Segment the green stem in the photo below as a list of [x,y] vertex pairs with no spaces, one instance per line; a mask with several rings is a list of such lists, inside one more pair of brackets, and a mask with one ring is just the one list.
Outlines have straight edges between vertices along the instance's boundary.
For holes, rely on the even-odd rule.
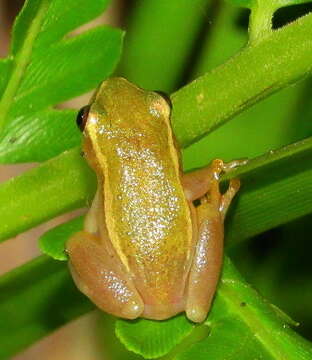
[[95,181],[95,176],[80,155],[80,149],[76,148],[65,152],[59,156],[31,170],[0,185],[0,219],[2,217],[0,231],[0,241],[7,238],[14,236],[19,233],[33,227],[58,215],[77,208],[86,206],[94,193]]
[[187,146],[195,142],[223,123],[265,97],[299,80],[311,72],[312,68],[312,19],[312,13],[301,18],[297,21],[285,27],[275,31],[261,41],[247,47],[227,62],[195,80],[172,95],[173,108],[172,119],[174,131],[180,144]]
[[240,177],[249,173],[255,170],[259,170],[260,168],[281,160],[286,160],[291,161],[295,157],[299,156],[312,151],[312,136],[301,141],[288,145],[277,150],[272,150],[263,155],[254,158],[249,161],[244,165],[232,170],[226,174],[221,178],[224,180],[228,180],[236,177]]
[[224,180],[237,177],[241,178],[242,188],[237,200],[236,206],[234,205],[235,210],[230,212],[227,218],[226,231],[226,243],[229,248],[246,239],[278,226],[292,221],[312,212],[312,185],[311,181],[312,175],[311,159],[312,153],[312,137],[290,145],[276,151],[271,151],[264,155],[251,160],[249,163],[225,175]]
[[249,26],[248,30],[249,34],[249,43],[252,44],[256,41],[264,39],[267,36],[272,32],[272,18],[275,8],[270,0],[269,2],[262,1],[260,6],[257,2],[251,10],[249,21]]
[[15,57],[13,70],[6,88],[0,103],[0,138],[1,138],[3,130],[8,120],[7,116],[24,74],[29,63],[31,58],[33,46],[42,24],[45,18],[45,15],[50,5],[50,0],[42,0],[41,4],[35,17],[25,37],[23,45]]

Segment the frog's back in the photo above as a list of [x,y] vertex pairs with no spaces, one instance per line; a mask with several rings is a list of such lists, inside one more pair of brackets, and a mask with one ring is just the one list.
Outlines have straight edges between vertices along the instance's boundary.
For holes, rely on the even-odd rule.
[[114,114],[107,114],[107,120],[98,126],[96,132],[101,156],[98,160],[105,174],[104,188],[106,223],[110,238],[122,261],[133,275],[136,286],[146,304],[151,306],[164,304],[181,302],[184,294],[184,285],[190,263],[190,252],[192,240],[192,228],[190,211],[180,180],[179,158],[176,150],[168,117],[165,116],[159,95],[155,94],[155,99],[142,100],[145,104],[133,108],[132,119],[123,120],[127,115],[124,111],[116,108]]

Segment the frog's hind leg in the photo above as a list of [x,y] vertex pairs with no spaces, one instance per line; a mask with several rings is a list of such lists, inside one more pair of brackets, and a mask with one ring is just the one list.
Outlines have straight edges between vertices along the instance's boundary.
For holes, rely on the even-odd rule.
[[196,208],[197,212],[198,230],[198,241],[196,247],[193,263],[190,271],[187,296],[186,311],[187,317],[194,322],[202,322],[206,317],[212,301],[218,281],[223,257],[223,240],[224,236],[223,225],[224,217],[227,209],[232,199],[239,188],[239,180],[235,179],[230,181],[228,190],[223,194],[220,193],[219,186],[219,177],[220,173],[223,169],[221,160],[217,160],[209,170],[211,175],[209,179],[209,190],[204,196],[200,198],[200,205]]
[[85,231],[82,231],[75,234],[66,244],[66,249],[70,259],[69,266],[74,280],[78,288],[96,304],[102,310],[116,316],[131,319],[139,317],[144,309],[144,305],[140,296],[135,288],[132,280],[123,265],[117,257],[107,251],[107,249],[98,237]]

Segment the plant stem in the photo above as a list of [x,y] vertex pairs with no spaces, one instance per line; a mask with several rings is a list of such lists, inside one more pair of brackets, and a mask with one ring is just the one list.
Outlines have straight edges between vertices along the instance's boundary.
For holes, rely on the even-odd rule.
[[263,39],[267,36],[272,32],[272,17],[275,10],[275,6],[274,8],[271,1],[262,1],[260,6],[257,2],[251,10],[251,13],[249,19],[249,26],[248,30],[249,34],[249,44],[252,44]]
[[312,13],[289,25],[273,32],[261,41],[247,47],[227,62],[201,77],[198,78],[172,95],[173,108],[172,119],[174,131],[180,144],[187,146],[195,142],[223,123],[265,97],[299,80],[311,72],[312,68]]
[[0,189],[0,219],[2,217],[0,231],[0,240],[14,236],[19,233],[33,227],[58,215],[87,205],[93,194],[95,189],[95,176],[81,156],[79,148],[75,148],[61,154],[61,155],[19,176],[13,178],[6,182],[1,184]]
[[226,174],[221,178],[224,180],[228,180],[251,172],[254,170],[259,170],[260,168],[281,160],[289,160],[295,157],[300,155],[304,155],[305,153],[312,152],[312,136],[301,141],[288,145],[277,150],[271,150],[268,152],[249,161],[244,165],[232,170]]

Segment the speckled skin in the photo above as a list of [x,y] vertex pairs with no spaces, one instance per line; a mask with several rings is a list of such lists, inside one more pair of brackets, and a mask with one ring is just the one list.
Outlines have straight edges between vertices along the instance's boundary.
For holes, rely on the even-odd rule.
[[[89,163],[98,175],[98,191],[86,219],[84,230],[74,235],[67,244],[71,270],[77,286],[103,310],[118,316],[131,319],[139,316],[154,319],[165,319],[185,310],[191,320],[197,322],[203,321],[207,314],[217,282],[222,261],[223,223],[226,210],[239,185],[238,181],[231,182],[227,193],[222,196],[219,192],[218,175],[227,168],[221,160],[216,160],[211,167],[183,176],[180,169],[179,152],[176,147],[170,124],[170,106],[159,94],[142,90],[122,78],[112,78],[103,82],[91,100],[88,119],[84,129],[84,152]],[[191,201],[201,198],[201,205],[195,209]]]

